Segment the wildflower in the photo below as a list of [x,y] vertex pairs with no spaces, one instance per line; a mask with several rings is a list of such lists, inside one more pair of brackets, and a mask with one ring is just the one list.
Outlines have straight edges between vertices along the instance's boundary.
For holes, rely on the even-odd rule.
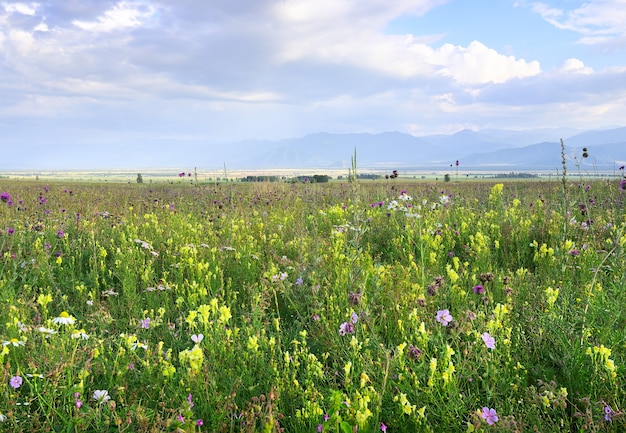
[[192,394],[190,393],[187,398],[188,404],[189,402],[189,407],[190,409],[194,407],[195,406],[192,400],[193,398]]
[[63,230],[58,230],[56,234],[58,238],[64,239],[63,238],[65,237],[65,234]]
[[358,322],[358,316],[357,314],[353,312],[351,316],[351,321],[354,325],[355,324]]
[[68,313],[67,311],[62,311],[60,315],[52,320],[55,324],[67,325],[71,325],[75,323],[75,318]]
[[295,284],[299,286],[303,284],[303,280],[302,277],[300,277],[296,280]]
[[110,400],[111,397],[109,395],[107,390],[95,390],[92,395],[92,400],[96,401],[99,405],[105,403]]
[[481,416],[489,425],[493,425],[495,423],[499,420],[495,409],[486,407],[482,408]]
[[81,330],[76,330],[72,331],[71,335],[70,335],[72,339],[79,339],[85,340],[89,339],[89,335],[87,334],[86,333],[84,329],[79,329]]
[[196,422],[196,426],[201,426],[203,425],[203,421],[202,419],[198,419]]
[[359,289],[355,292],[349,292],[348,295],[348,299],[350,303],[354,305],[358,305],[360,303],[362,295]]
[[494,350],[495,348],[495,339],[488,333],[486,332],[481,336],[487,348]]
[[323,426],[322,424],[318,424],[317,428],[317,432],[320,433],[324,432],[323,431]]
[[419,360],[423,354],[422,350],[412,345],[408,347],[408,357],[411,359],[415,360]]
[[79,392],[75,392],[74,395],[74,397],[76,401],[75,405],[77,409],[80,409],[82,407],[83,403],[80,399],[80,394]]
[[381,423],[380,429],[383,433],[387,431],[387,426],[383,423]]
[[485,290],[483,286],[481,285],[477,285],[473,287],[473,292],[476,294],[481,294],[485,292]]
[[354,333],[354,327],[353,323],[349,322],[345,322],[340,325],[339,334],[342,336]]
[[177,419],[182,423],[184,423],[184,416],[183,418],[182,414],[178,414]]
[[0,422],[2,422],[6,421],[7,418],[4,414],[0,413]]
[[622,179],[619,184],[619,190],[624,191],[626,191],[626,179]]
[[51,334],[52,335],[58,333],[55,330],[41,326],[42,327],[37,328],[37,329],[40,333],[44,334],[46,338],[49,338]]
[[23,381],[22,377],[21,377],[18,375],[10,378],[9,383],[12,388],[17,389],[22,386]]
[[604,409],[605,415],[605,420],[612,423],[614,412],[610,406],[609,405],[605,405]]
[[5,346],[11,345],[15,347],[24,346],[25,344],[25,342],[17,339],[16,338],[12,338],[12,339],[3,342],[2,345]]
[[448,309],[443,309],[445,310],[438,310],[436,316],[436,321],[440,323],[444,326],[447,326],[453,319]]
[[197,344],[198,344],[203,340],[204,336],[203,334],[193,334],[191,337],[192,341]]
[[149,329],[151,320],[149,317],[145,318],[146,319],[141,320],[141,328],[145,329]]
[[6,192],[2,192],[1,194],[0,192],[0,201],[5,202],[5,203],[10,201],[11,200],[11,196],[10,194]]

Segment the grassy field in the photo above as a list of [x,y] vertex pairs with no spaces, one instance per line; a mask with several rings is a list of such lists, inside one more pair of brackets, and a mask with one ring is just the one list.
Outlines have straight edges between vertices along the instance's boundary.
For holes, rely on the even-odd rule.
[[188,184],[173,178],[174,184],[120,184],[0,180],[0,327],[2,378],[0,389],[0,431],[23,432],[256,432],[432,432],[624,431],[626,344],[626,188],[619,179],[509,182],[463,181],[444,182],[389,180],[315,184],[258,183]]

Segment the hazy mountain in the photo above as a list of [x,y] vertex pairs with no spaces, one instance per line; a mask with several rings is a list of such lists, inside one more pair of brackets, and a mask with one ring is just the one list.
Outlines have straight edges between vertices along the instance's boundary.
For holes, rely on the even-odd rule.
[[[397,132],[339,134],[319,133],[276,141],[251,140],[227,144],[207,143],[197,139],[175,138],[134,139],[108,142],[104,137],[101,143],[91,146],[53,144],[36,146],[15,146],[5,150],[4,158],[0,159],[0,170],[156,168],[178,168],[221,169],[225,165],[230,169],[281,168],[328,168],[349,167],[356,148],[358,165],[363,168],[395,169],[412,168],[427,170],[447,169],[458,159],[463,170],[552,170],[561,166],[560,138],[564,138],[568,163],[572,167],[579,162],[585,170],[612,170],[626,162],[626,126],[607,130],[581,132],[576,130],[546,129],[527,131],[490,130],[480,131],[463,130],[451,135],[429,135],[418,137]],[[589,158],[581,160],[583,146],[588,148]]]

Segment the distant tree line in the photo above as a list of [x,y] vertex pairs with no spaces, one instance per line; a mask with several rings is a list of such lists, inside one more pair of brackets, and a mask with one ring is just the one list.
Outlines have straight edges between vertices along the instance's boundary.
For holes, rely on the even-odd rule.
[[509,173],[498,173],[493,175],[494,178],[537,178],[540,176],[539,175],[531,173],[523,172],[515,173],[517,172],[511,172]]
[[325,183],[332,179],[329,175],[320,175],[316,174],[311,176],[297,176],[289,178],[282,177],[278,176],[262,175],[249,175],[245,177],[240,179],[241,182],[273,182],[286,181],[292,183]]

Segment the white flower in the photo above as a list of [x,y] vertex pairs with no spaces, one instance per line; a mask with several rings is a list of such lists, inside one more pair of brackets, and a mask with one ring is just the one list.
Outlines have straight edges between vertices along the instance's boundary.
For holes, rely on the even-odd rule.
[[0,422],[4,422],[7,418],[4,414],[0,413]]
[[62,311],[60,315],[52,320],[55,324],[67,325],[71,325],[75,323],[75,318],[68,313],[67,311]]
[[79,329],[81,330],[74,330],[71,334],[71,338],[74,339],[80,339],[78,338],[85,340],[89,339],[89,335],[87,334],[86,333],[84,329]]
[[96,390],[93,392],[92,399],[95,401],[99,404],[101,404],[105,403],[110,400],[111,397],[109,395],[107,390]]
[[42,327],[37,328],[38,331],[43,334],[48,338],[49,336],[58,333],[55,330],[41,326]]
[[3,342],[2,345],[5,346],[11,345],[15,347],[24,346],[25,346],[25,342],[17,339],[16,338],[12,338],[12,339]]
[[204,336],[203,334],[197,334],[199,335],[193,334],[191,337],[192,341],[197,344],[198,344],[203,340]]

